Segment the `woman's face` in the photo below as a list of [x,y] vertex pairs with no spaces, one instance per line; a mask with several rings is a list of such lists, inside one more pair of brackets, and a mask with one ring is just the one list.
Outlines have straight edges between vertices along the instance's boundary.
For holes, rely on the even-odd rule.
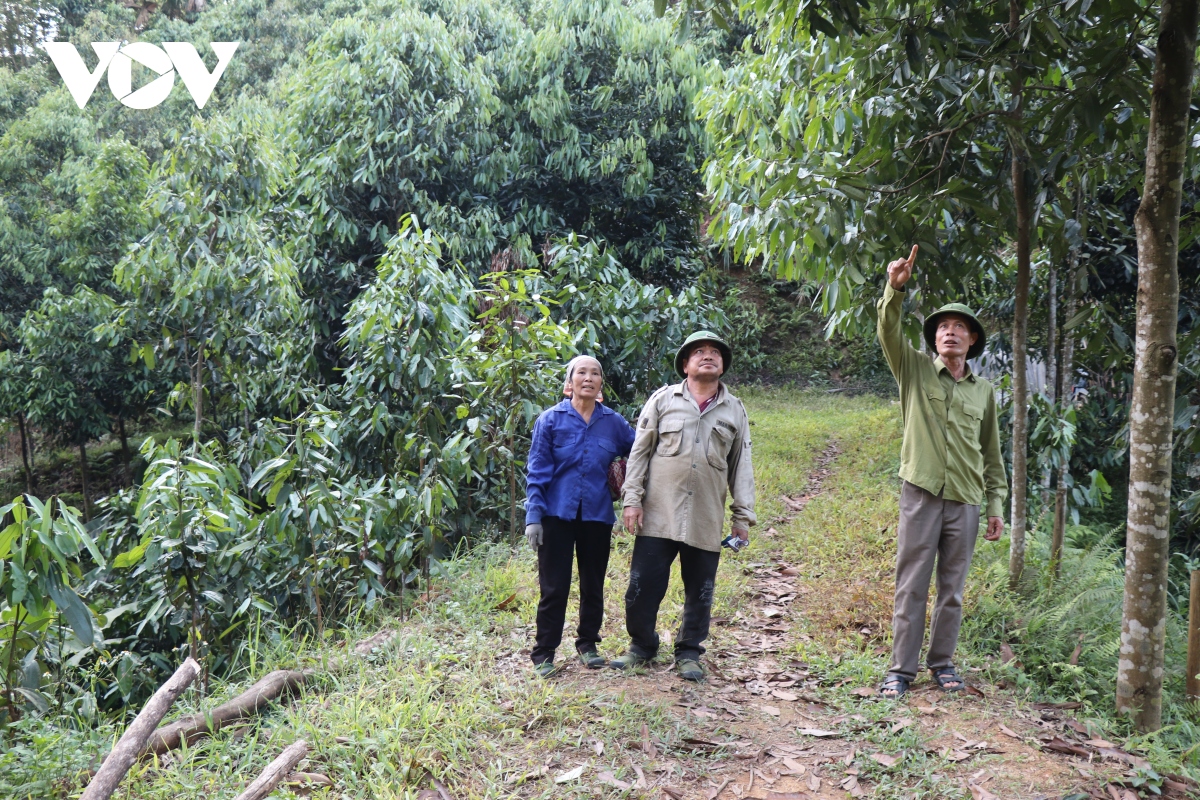
[[603,376],[599,363],[591,359],[583,359],[575,366],[571,378],[571,392],[573,397],[595,401],[600,394],[603,383]]

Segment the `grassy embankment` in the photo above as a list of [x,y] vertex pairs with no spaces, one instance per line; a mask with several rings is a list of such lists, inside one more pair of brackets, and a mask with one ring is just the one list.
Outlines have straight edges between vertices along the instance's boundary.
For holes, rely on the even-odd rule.
[[[638,678],[608,672],[586,677],[577,665],[560,680],[542,681],[531,676],[527,657],[537,596],[534,563],[529,551],[491,546],[445,565],[438,582],[439,595],[407,620],[368,618],[323,644],[266,633],[252,639],[246,681],[279,667],[309,667],[321,673],[348,650],[347,644],[387,626],[401,632],[388,648],[365,659],[351,658],[338,674],[322,674],[294,701],[242,728],[222,732],[158,764],[135,766],[120,797],[165,798],[188,796],[233,797],[275,754],[299,737],[313,748],[304,769],[326,775],[334,782],[330,797],[415,798],[433,775],[457,797],[591,797],[621,794],[597,781],[605,769],[623,780],[634,781],[633,765],[644,763],[642,726],[672,757],[659,760],[686,785],[733,758],[731,750],[694,754],[681,743],[689,737],[732,742],[730,728],[686,715],[639,690]],[[722,561],[714,617],[732,618],[751,607],[745,565],[783,560],[796,565],[810,591],[793,605],[791,648],[823,681],[815,691],[833,708],[885,719],[892,705],[859,700],[850,691],[875,682],[885,665],[889,633],[899,427],[895,406],[879,398],[748,391],[743,394],[752,413],[760,524],[752,550]],[[1020,695],[1042,691],[1031,677],[994,659],[996,616],[1022,607],[995,586],[996,567],[1006,560],[1007,539],[997,544],[981,543],[968,597],[968,631],[960,661],[977,678],[1008,681]],[[877,796],[963,796],[944,777],[953,767],[927,748],[915,728],[894,731],[876,726],[857,736],[869,747],[907,754],[901,767],[888,771],[868,761],[861,775]],[[630,553],[629,538],[620,537],[610,560],[604,652],[616,656],[625,644],[621,607]],[[74,736],[48,736],[19,757],[28,764],[84,767],[97,739],[82,748]],[[833,441],[839,451],[822,491],[797,515],[780,498],[802,496],[817,458]],[[1140,741],[1158,766],[1180,769],[1182,728],[1164,738]],[[203,702],[193,690],[179,702],[181,712],[211,706],[245,686],[219,685]],[[675,629],[682,594],[676,579],[660,616],[660,631]],[[1097,731],[1120,731],[1104,720],[1104,698],[1088,698]],[[710,656],[731,644],[731,634],[716,626]],[[560,785],[551,779],[584,765],[581,777]],[[1043,629],[1044,635],[1059,635],[1069,624]],[[518,598],[504,611],[495,608],[514,593]],[[1192,725],[1181,711],[1172,724]],[[559,659],[570,653],[570,629]],[[1083,685],[1096,677],[1079,674],[1074,682]],[[1092,660],[1107,657],[1098,644]]]

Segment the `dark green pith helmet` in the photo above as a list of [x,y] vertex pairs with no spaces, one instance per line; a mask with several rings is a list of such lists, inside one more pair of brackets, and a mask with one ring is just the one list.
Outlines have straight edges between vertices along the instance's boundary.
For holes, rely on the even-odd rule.
[[686,377],[684,366],[694,345],[705,342],[713,343],[721,351],[723,362],[723,373],[729,371],[732,360],[732,351],[727,343],[711,331],[701,330],[689,335],[677,352],[674,363],[676,371],[680,377]]
[[968,351],[967,358],[976,358],[983,352],[986,342],[986,331],[972,310],[966,305],[959,303],[950,303],[943,306],[925,319],[923,330],[925,340],[932,354],[937,354],[936,343],[936,330],[940,317],[949,314],[956,314],[967,318],[973,330],[978,334],[978,338]]

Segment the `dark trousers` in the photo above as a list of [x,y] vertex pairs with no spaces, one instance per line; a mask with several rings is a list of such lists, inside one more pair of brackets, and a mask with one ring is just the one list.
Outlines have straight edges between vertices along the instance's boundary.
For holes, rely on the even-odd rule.
[[572,562],[577,559],[579,567],[580,601],[580,616],[575,645],[577,650],[593,647],[601,641],[599,633],[604,614],[603,592],[611,541],[612,526],[606,523],[563,519],[551,516],[543,518],[543,541],[537,552],[541,595],[536,618],[537,632],[531,658],[534,664],[553,660],[555,652],[561,642],[572,578]]
[[716,575],[721,553],[699,549],[684,543],[657,537],[637,536],[631,560],[629,585],[625,597],[627,629],[631,639],[631,651],[644,658],[655,658],[660,642],[656,628],[657,616],[661,602],[667,591],[672,562],[679,556],[685,599],[681,624],[675,638],[674,651],[676,660],[697,658],[706,651],[701,642],[708,638]]

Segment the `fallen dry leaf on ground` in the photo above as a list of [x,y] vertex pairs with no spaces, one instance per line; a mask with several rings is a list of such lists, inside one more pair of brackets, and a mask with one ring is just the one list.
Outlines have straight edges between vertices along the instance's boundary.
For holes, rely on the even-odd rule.
[[839,732],[810,728],[801,728],[797,730],[798,735],[822,738],[835,738],[840,736]]
[[971,793],[973,800],[1000,800],[999,797],[981,786],[971,783],[968,786]]
[[871,759],[884,766],[889,768],[895,765],[900,760],[896,757],[881,753],[876,753],[871,755]]
[[611,771],[604,771],[597,776],[597,780],[600,782],[618,789],[624,791],[632,788],[632,784],[617,779]]
[[732,778],[726,777],[719,786],[714,789],[709,791],[706,796],[708,800],[716,800],[716,799],[730,782],[731,782]]
[[293,784],[307,786],[310,790],[320,786],[329,786],[333,785],[333,781],[327,776],[319,773],[303,772],[292,772],[288,777],[286,783],[290,785]]
[[566,783],[578,779],[584,772],[585,766],[581,765],[580,766],[559,775],[555,778],[555,783],[558,784]]
[[1022,737],[1018,734],[1009,728],[1005,725],[1001,723],[999,726],[1000,731],[1006,735],[1016,739],[1021,739]]

